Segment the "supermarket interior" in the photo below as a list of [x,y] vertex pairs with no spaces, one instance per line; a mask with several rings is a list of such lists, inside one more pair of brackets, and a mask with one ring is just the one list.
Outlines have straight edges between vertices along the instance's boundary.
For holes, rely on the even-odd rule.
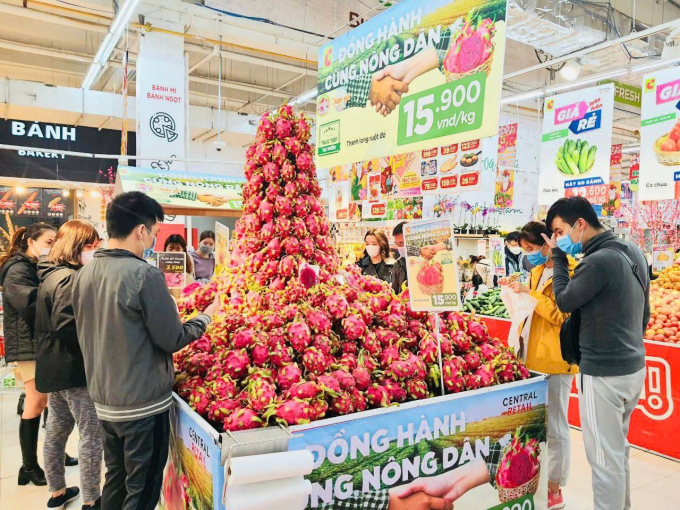
[[0,0],[0,510],[72,509],[141,510],[342,510],[626,510],[680,508],[680,355],[680,3],[673,0],[324,0]]

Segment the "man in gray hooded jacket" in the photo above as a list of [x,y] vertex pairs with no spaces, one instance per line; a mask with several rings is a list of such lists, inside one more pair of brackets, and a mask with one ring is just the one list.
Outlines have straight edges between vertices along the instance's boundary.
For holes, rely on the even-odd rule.
[[88,388],[103,428],[105,461],[107,470],[102,496],[102,508],[130,510],[153,510],[159,500],[163,471],[168,456],[169,420],[174,374],[172,354],[203,335],[216,308],[214,303],[204,313],[183,324],[175,304],[167,288],[163,274],[144,260],[153,250],[159,226],[164,217],[162,207],[155,200],[138,191],[118,195],[107,208],[107,229],[109,236],[109,248],[95,252],[93,261],[82,268],[76,276],[73,288],[73,303],[79,342],[83,355]]

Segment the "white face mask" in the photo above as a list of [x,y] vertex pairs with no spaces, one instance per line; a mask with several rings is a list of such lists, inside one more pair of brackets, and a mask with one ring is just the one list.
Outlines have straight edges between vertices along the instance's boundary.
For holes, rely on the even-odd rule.
[[380,253],[380,247],[376,245],[369,245],[365,247],[368,254],[371,258],[373,258],[377,257]]
[[397,249],[399,253],[400,257],[405,258],[406,256],[406,247],[398,247]]
[[521,247],[517,246],[509,246],[508,248],[510,252],[516,255],[519,255],[522,251]]
[[48,246],[47,248],[43,248],[40,252],[40,257],[45,257],[49,255],[51,249]]
[[88,250],[90,251],[85,251],[81,252],[80,261],[83,266],[93,260],[93,255],[94,257],[95,250]]

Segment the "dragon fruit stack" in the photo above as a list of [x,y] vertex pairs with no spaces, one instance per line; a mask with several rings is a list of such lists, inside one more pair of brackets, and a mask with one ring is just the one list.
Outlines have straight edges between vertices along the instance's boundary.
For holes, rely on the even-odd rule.
[[[187,288],[178,306],[187,319],[205,308],[219,294],[223,304],[206,334],[175,355],[175,390],[219,430],[243,430],[280,422],[290,425],[306,423],[328,416],[342,415],[441,394],[438,351],[434,315],[410,310],[407,293],[395,297],[389,285],[373,277],[362,276],[355,265],[341,270],[319,198],[320,190],[308,141],[311,127],[303,115],[296,115],[290,106],[284,105],[273,115],[263,115],[258,129],[256,143],[248,149],[245,171],[248,181],[244,188],[244,213],[235,230],[235,248],[231,267],[204,287]],[[439,324],[444,371],[443,380],[448,392],[474,389],[529,376],[511,352],[489,337],[483,324],[466,320],[458,314],[449,314]]]

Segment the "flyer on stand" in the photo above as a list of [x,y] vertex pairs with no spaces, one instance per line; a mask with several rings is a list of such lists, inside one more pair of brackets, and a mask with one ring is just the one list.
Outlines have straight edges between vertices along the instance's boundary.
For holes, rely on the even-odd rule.
[[182,252],[161,252],[157,254],[157,267],[163,272],[168,288],[182,288],[186,287],[186,253]]
[[550,205],[560,198],[575,195],[586,197],[595,205],[602,205],[606,196],[610,173],[610,158],[612,131],[614,96],[614,84],[608,84],[546,98],[540,157],[539,191],[538,200],[539,205]]
[[677,67],[672,67],[643,77],[641,125],[639,200],[655,200],[680,199],[680,79]]
[[674,257],[675,251],[673,245],[653,245],[653,271],[658,272],[662,270],[672,266],[674,261]]
[[407,276],[409,285],[410,303],[413,310],[443,311],[460,309],[460,300],[453,228],[449,219],[412,222],[404,226],[404,240],[407,252],[406,256]]
[[506,0],[403,0],[319,49],[317,113],[317,154],[319,167],[331,166],[427,149],[437,145],[444,145],[493,136],[497,133],[505,46]]

